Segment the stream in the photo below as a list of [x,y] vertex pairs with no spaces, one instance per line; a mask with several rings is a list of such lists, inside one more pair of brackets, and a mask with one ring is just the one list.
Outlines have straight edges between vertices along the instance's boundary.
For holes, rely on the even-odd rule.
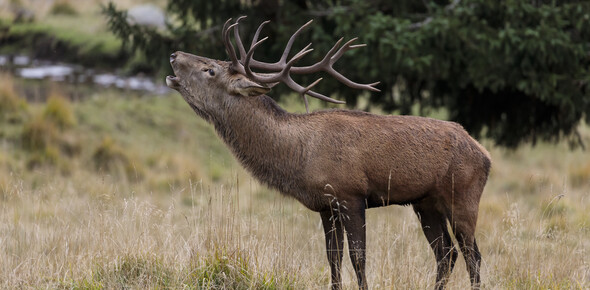
[[14,56],[0,55],[0,72],[11,75],[14,80],[15,90],[29,101],[45,101],[49,95],[56,89],[73,100],[80,100],[102,89],[111,89],[119,91],[123,94],[130,93],[137,95],[165,95],[172,91],[161,81],[156,81],[151,77],[143,75],[127,76],[110,71],[99,71],[73,64],[52,62],[34,59],[21,55]]

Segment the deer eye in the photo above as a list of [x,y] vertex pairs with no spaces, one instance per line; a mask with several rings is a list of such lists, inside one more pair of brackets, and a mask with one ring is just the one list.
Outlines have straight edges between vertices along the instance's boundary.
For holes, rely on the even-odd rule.
[[202,69],[203,72],[208,72],[210,76],[214,76],[215,74],[214,70],[212,69]]

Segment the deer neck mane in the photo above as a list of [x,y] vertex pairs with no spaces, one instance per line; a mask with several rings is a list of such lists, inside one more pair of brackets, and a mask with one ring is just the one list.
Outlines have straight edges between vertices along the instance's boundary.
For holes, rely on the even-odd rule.
[[224,103],[223,108],[219,114],[212,117],[211,122],[214,126],[217,133],[244,167],[258,179],[264,183],[279,190],[284,193],[292,192],[297,185],[300,174],[307,161],[304,148],[305,142],[302,135],[293,133],[292,127],[302,120],[299,116],[287,112],[278,106],[276,102],[266,95],[252,97],[233,97]]
[[249,140],[259,142],[271,141],[266,138],[258,140],[253,140],[254,136],[259,137],[270,134],[275,134],[280,131],[282,125],[290,119],[294,117],[294,115],[283,110],[276,102],[266,95],[253,97],[233,96],[222,103],[221,109],[211,115],[210,120],[218,134],[227,145],[233,148],[235,146],[242,146],[247,144],[241,144],[243,140]]

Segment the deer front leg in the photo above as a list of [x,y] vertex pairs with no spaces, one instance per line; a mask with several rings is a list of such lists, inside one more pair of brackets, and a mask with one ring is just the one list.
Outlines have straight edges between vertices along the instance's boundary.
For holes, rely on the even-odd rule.
[[340,215],[346,232],[348,241],[350,258],[357,277],[359,289],[368,289],[365,273],[366,255],[366,238],[365,215],[365,207],[359,207],[359,208],[346,211],[347,212]]
[[341,289],[341,268],[343,252],[343,239],[344,241],[342,222],[339,218],[339,214],[331,210],[320,212],[320,214],[325,234],[327,257],[330,265],[331,273],[331,288],[334,290]]

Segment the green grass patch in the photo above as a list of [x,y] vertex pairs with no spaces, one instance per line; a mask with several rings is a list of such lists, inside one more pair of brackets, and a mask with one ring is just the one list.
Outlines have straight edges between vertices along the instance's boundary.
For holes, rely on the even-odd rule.
[[122,67],[129,56],[122,48],[122,43],[111,34],[98,28],[94,30],[88,30],[86,25],[80,25],[81,18],[61,15],[42,22],[22,23],[10,23],[5,21],[0,23],[0,30],[4,31],[0,35],[0,39],[3,43],[0,53],[17,54],[28,54],[40,58],[57,59],[87,66],[100,67]]
[[103,268],[99,267],[94,273],[91,281],[83,281],[82,284],[96,285],[100,285],[100,288],[113,289],[128,289],[133,288],[137,289],[154,288],[173,288],[174,270],[169,268],[162,262],[156,258],[151,259],[147,258],[130,256],[125,256],[116,260],[114,264]]
[[70,4],[69,1],[65,0],[57,0],[52,6],[49,12],[52,15],[61,15],[74,16],[78,14],[78,12],[75,7]]
[[278,276],[274,273],[256,273],[251,269],[247,254],[240,251],[235,251],[229,252],[224,249],[216,249],[212,254],[199,260],[197,265],[191,270],[192,274],[189,280],[194,281],[196,287],[200,289],[295,289],[295,278],[286,276]]
[[229,253],[224,250],[217,250],[185,265],[179,265],[173,261],[166,261],[156,256],[141,256],[127,255],[116,259],[112,262],[103,264],[97,264],[92,272],[91,277],[78,280],[66,280],[59,283],[63,288],[78,289],[187,289],[294,289],[296,284],[294,277],[279,276],[273,273],[258,273],[252,269],[245,255],[238,252]]
[[14,122],[12,118],[0,118],[0,137],[8,151],[2,162],[8,164],[27,175],[42,167],[55,167],[67,174],[72,171],[85,170],[93,174],[105,174],[120,181],[147,181],[145,186],[158,191],[185,187],[188,181],[214,183],[222,182],[233,175],[227,168],[238,167],[228,150],[215,135],[213,128],[197,117],[181,98],[174,95],[159,97],[130,95],[122,97],[107,90],[77,102],[71,102],[56,92],[44,103],[29,103],[14,94],[5,94],[7,101],[1,104],[6,107],[22,107],[23,112],[18,122]]

